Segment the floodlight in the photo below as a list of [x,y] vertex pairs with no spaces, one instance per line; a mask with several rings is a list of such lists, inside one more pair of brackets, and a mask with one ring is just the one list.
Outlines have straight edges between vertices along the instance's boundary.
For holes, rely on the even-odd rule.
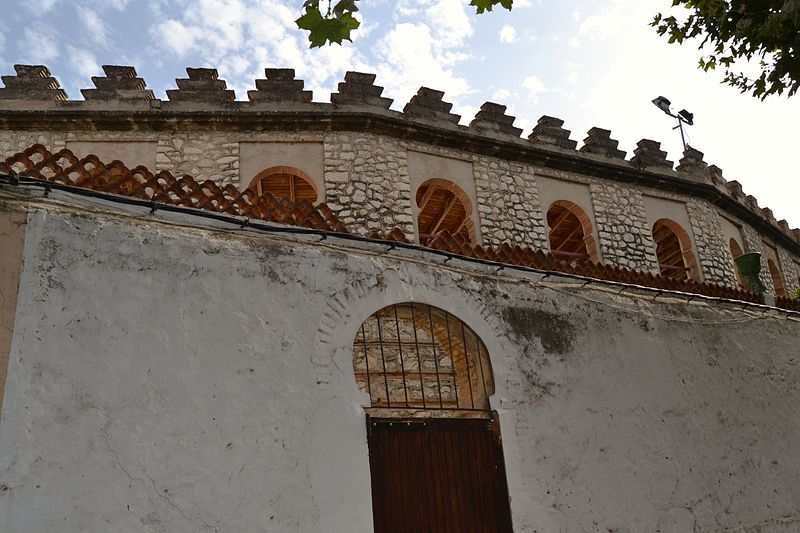
[[683,124],[693,125],[693,114],[684,109],[683,109],[676,114],[673,114],[670,109],[671,104],[670,100],[663,96],[659,96],[651,101],[653,104],[666,114],[676,119],[678,124],[672,129],[679,129],[680,131],[682,141],[685,151],[688,147],[683,129]]
[[671,103],[668,99],[662,96],[660,96],[652,100],[652,103],[655,105],[665,113],[669,115],[673,115],[670,111],[670,107]]

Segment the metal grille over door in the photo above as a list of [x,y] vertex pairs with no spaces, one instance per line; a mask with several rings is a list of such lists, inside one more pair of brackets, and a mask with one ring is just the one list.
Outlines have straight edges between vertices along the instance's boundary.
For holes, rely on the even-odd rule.
[[488,398],[493,394],[493,379],[486,348],[476,334],[459,319],[442,310],[426,304],[405,303],[390,306],[378,311],[363,323],[355,338],[353,359],[355,375],[360,387],[370,395],[371,407],[412,409],[489,410]]

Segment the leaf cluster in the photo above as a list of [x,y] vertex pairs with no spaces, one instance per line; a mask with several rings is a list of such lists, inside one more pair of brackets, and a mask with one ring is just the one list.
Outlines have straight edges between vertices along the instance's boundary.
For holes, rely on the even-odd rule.
[[[794,95],[800,87],[800,0],[673,0],[672,5],[685,8],[689,13],[685,19],[679,20],[674,16],[656,15],[651,25],[656,28],[659,35],[667,36],[669,42],[681,44],[688,39],[701,38],[700,49],[710,50],[709,54],[700,58],[699,65],[704,71],[714,70],[718,65],[726,70],[723,82],[762,99],[788,90],[788,96]],[[736,69],[736,60],[749,60],[758,59],[760,75],[752,77]]]
[[[311,48],[336,43],[341,45],[343,40],[352,41],[351,32],[360,26],[360,22],[353,16],[358,10],[357,4],[358,0],[327,0],[324,15],[320,7],[320,0],[304,0],[303,5],[304,14],[295,21],[298,27],[309,32],[309,39]],[[491,10],[498,5],[510,10],[514,0],[471,0],[470,4],[476,8],[477,15]]]
[[309,39],[311,48],[320,47],[328,43],[336,43],[341,45],[343,40],[351,40],[351,32],[359,27],[361,23],[352,15],[359,10],[356,4],[357,0],[339,0],[334,4],[331,0],[327,0],[327,12],[323,15],[320,9],[320,0],[306,0],[303,4],[304,14],[295,21],[298,28],[309,31]]

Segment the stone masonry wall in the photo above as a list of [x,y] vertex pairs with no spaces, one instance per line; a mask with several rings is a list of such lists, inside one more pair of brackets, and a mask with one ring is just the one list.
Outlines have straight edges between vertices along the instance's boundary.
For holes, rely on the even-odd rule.
[[784,279],[784,285],[789,295],[800,289],[800,281],[798,278],[800,274],[797,269],[797,264],[794,259],[792,254],[785,250],[784,248],[778,247],[777,250],[780,264]]
[[728,247],[721,236],[723,232],[720,218],[715,209],[701,201],[690,199],[686,204],[697,248],[696,256],[706,281],[718,283],[733,287],[737,287],[737,281],[732,266],[732,257]]
[[[533,166],[526,164],[406,141],[382,135],[347,132],[320,133],[294,132],[243,133],[227,132],[74,131],[66,132],[0,131],[0,159],[39,143],[55,152],[73,141],[156,141],[155,171],[168,170],[178,177],[188,173],[199,181],[212,179],[224,184],[239,185],[239,143],[243,141],[277,142],[311,140],[324,143],[325,195],[322,199],[356,232],[387,231],[398,226],[410,240],[415,240],[406,150],[415,149],[457,158],[469,157],[473,163],[479,229],[484,245],[497,245],[507,242],[543,249],[548,249],[548,240]],[[653,240],[647,223],[640,189],[587,176],[569,174],[568,179],[589,185],[597,228],[598,245],[604,262],[658,273]],[[687,206],[697,247],[696,255],[706,280],[731,286],[735,284],[727,247],[723,239],[718,212],[703,201],[664,193]],[[787,289],[797,287],[793,255],[785,251],[779,254]],[[743,229],[745,251],[762,251],[761,236],[746,225]],[[774,285],[765,268],[761,277],[770,291]],[[130,166],[139,165],[140,161],[124,161]]]
[[326,193],[328,206],[355,232],[386,231],[399,227],[411,241],[415,239],[411,211],[411,199],[410,184],[407,167],[407,152],[402,143],[391,138],[352,133],[335,133],[326,135],[324,144]]
[[519,163],[491,158],[475,158],[473,165],[476,187],[481,234],[485,245],[497,246],[503,243],[510,243],[542,249],[548,249],[548,242],[534,174],[533,167]]
[[642,194],[634,189],[609,183],[595,182],[590,185],[590,189],[597,226],[598,241],[602,256],[607,262],[626,267],[658,273],[658,268],[654,241],[646,220]]
[[[752,253],[756,252],[764,254],[764,246],[763,241],[759,233],[751,227],[747,225],[743,225],[741,230],[742,234],[744,251],[746,253]],[[775,290],[773,282],[766,264],[762,264],[759,276],[768,293],[774,294]]]
[[223,185],[229,184],[238,185],[239,181],[239,145],[237,137],[231,134],[221,133],[200,134],[196,133],[173,133],[168,135],[159,136],[156,157],[156,170],[168,170],[178,176],[191,175],[199,182],[210,179],[218,182]]

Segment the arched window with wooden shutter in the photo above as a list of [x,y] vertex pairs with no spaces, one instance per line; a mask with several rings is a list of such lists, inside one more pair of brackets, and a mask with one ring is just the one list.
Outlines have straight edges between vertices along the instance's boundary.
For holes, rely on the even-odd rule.
[[315,203],[319,197],[312,178],[300,169],[286,166],[276,166],[261,171],[251,182],[249,188],[253,190],[259,195],[269,193],[278,198],[287,198],[294,202],[305,200]]

